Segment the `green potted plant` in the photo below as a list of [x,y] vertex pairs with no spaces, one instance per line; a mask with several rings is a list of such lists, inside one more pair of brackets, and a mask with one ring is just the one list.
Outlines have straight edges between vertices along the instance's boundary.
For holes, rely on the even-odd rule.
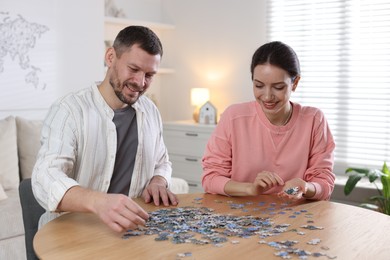
[[[375,169],[361,168],[348,168],[345,173],[350,174],[344,188],[344,194],[349,195],[355,187],[358,182],[364,177],[368,178],[369,182],[374,184],[379,194],[378,196],[373,196],[368,199],[373,203],[364,203],[360,206],[371,209],[374,209],[387,215],[390,215],[390,171],[385,161],[382,170]],[[380,178],[382,185],[382,189],[379,188],[375,181]]]

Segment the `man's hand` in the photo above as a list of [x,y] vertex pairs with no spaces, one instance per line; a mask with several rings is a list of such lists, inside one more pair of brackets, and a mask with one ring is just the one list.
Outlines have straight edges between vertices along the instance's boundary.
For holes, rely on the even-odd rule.
[[163,177],[159,176],[154,176],[151,180],[150,182],[144,190],[142,194],[143,200],[144,198],[145,203],[150,203],[153,199],[154,205],[159,206],[160,204],[161,200],[164,206],[169,206],[170,204],[175,206],[178,204],[178,200],[175,194],[172,193],[167,187],[167,183],[165,179]]
[[145,211],[136,203],[130,198],[122,194],[100,194],[95,201],[96,202],[94,207],[99,218],[113,230],[119,232],[125,231],[129,229],[136,229],[139,225],[144,226],[146,221],[149,217],[146,211]]
[[108,194],[87,189],[78,186],[74,186],[67,191],[61,201],[57,208],[58,211],[75,212],[91,212],[95,214],[108,226],[115,231],[120,232],[130,229],[135,229],[140,225],[145,225],[145,222],[150,216],[136,203],[130,198],[122,194]]

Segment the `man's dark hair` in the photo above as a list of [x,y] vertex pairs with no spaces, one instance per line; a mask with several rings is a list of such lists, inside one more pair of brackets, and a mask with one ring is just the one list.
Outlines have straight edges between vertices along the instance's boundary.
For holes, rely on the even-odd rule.
[[117,57],[119,57],[126,51],[134,45],[139,45],[139,47],[148,53],[152,55],[160,55],[162,58],[163,50],[161,42],[157,35],[151,30],[149,28],[142,26],[128,26],[120,31],[114,41],[113,47],[115,50]]

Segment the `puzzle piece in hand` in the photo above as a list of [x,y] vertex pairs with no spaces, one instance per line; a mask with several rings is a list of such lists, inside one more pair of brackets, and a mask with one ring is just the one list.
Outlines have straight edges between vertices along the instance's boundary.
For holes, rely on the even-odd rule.
[[293,187],[289,188],[283,191],[289,195],[296,195],[298,194],[300,189],[298,188],[300,187]]

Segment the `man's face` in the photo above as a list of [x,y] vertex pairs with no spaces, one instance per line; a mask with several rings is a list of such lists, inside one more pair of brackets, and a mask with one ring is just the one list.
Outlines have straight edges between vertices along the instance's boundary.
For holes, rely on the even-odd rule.
[[134,45],[130,49],[126,51],[118,58],[114,52],[114,58],[110,69],[111,69],[109,80],[110,84],[119,100],[124,103],[130,105],[134,104],[138,99],[149,87],[155,74],[156,74],[160,63],[161,57],[160,55],[151,55],[141,49],[138,45]]

